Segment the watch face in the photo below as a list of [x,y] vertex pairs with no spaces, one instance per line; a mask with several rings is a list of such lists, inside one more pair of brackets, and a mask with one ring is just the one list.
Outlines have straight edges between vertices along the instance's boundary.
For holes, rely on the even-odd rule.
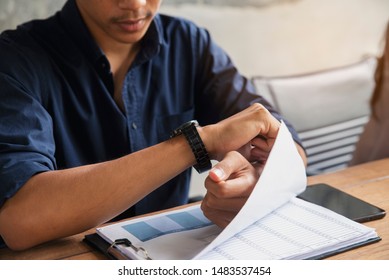
[[193,120],[189,121],[180,126],[181,129],[189,127],[192,125],[196,127],[199,126],[198,122],[196,120]]
[[171,135],[171,138],[182,134],[184,129],[188,128],[193,125],[194,126],[196,127],[199,126],[198,122],[196,120],[192,120],[190,121],[189,121],[183,124],[173,131]]
[[189,121],[185,123],[184,123],[175,129],[170,136],[170,138],[172,138],[182,134],[182,131],[186,128],[190,127],[193,123],[198,125],[198,122],[196,121]]

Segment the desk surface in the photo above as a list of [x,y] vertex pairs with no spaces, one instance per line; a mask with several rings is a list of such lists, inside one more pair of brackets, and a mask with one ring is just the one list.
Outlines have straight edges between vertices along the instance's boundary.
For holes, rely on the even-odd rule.
[[[385,159],[345,169],[337,172],[309,177],[307,184],[326,183],[343,190],[353,195],[388,211],[389,207],[389,159]],[[66,238],[53,241],[22,252],[14,252],[8,249],[0,249],[0,259],[71,259],[75,260],[84,259],[92,260],[101,259],[105,259],[104,255],[90,247],[82,241],[85,234],[94,233],[94,228],[83,233]],[[349,251],[329,258],[330,259],[389,259],[389,213],[382,219],[365,223],[365,225],[375,228],[378,234],[382,239],[380,242]]]

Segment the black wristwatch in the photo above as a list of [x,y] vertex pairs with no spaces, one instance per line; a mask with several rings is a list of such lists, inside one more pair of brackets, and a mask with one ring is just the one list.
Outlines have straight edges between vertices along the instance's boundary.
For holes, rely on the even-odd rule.
[[200,126],[196,120],[192,120],[183,124],[172,132],[171,137],[172,138],[179,135],[183,134],[189,144],[196,159],[197,163],[193,166],[197,171],[199,173],[209,170],[212,166],[208,153],[202,140],[198,132],[196,127]]

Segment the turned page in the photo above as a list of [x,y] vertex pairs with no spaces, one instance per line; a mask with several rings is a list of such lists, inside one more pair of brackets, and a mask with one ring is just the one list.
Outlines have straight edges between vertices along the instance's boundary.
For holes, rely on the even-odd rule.
[[233,220],[212,243],[207,246],[198,256],[203,254],[225,241],[270,213],[296,196],[305,190],[307,182],[305,167],[296,147],[292,137],[284,122],[282,122],[275,142],[263,171],[255,187],[246,203],[241,210]]

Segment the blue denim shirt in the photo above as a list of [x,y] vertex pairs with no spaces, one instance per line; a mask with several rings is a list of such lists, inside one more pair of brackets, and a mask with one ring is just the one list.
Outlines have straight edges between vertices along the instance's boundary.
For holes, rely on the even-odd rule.
[[[142,48],[126,75],[122,91],[125,111],[120,110],[113,98],[113,78],[107,58],[95,42],[85,25],[73,0],[69,0],[61,11],[48,19],[31,21],[20,26],[16,30],[3,32],[0,38],[0,204],[15,194],[32,175],[45,171],[68,168],[115,159],[169,139],[171,131],[186,121],[197,119],[201,125],[214,123],[242,110],[254,102],[261,102],[280,120],[279,115],[258,95],[249,80],[240,75],[228,56],[211,38],[208,32],[188,21],[163,15],[157,15],[142,41]],[[165,184],[136,204],[127,215],[135,215],[179,205],[187,202],[190,173],[189,169]],[[294,130],[289,126],[296,140],[297,136]]]

